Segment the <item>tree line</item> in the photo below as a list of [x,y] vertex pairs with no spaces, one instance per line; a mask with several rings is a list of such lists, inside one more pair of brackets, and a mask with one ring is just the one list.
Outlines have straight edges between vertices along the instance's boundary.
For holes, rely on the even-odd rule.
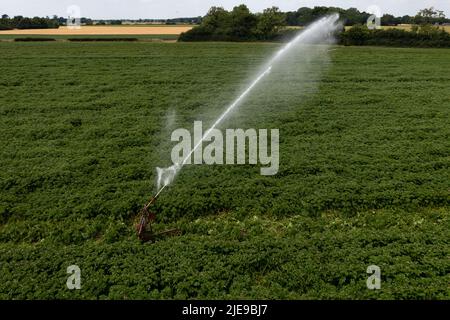
[[[370,13],[362,12],[355,8],[344,9],[336,7],[331,7],[317,6],[313,8],[303,7],[295,11],[285,13],[286,17],[286,22],[288,26],[305,26],[317,19],[325,15],[333,13],[339,13],[341,18],[346,26],[352,26],[358,24],[364,24],[371,15]],[[393,26],[401,24],[437,24],[450,23],[450,19],[446,18],[444,13],[431,7],[421,10],[414,16],[405,15],[400,17],[396,17],[390,14],[384,14],[381,18],[382,25],[387,26]]]
[[287,26],[305,26],[325,15],[333,13],[339,13],[343,24],[352,28],[342,31],[339,37],[341,43],[347,45],[362,45],[366,44],[377,45],[390,45],[433,46],[448,47],[450,34],[432,24],[445,23],[450,20],[446,18],[443,12],[432,8],[420,10],[416,16],[395,17],[391,15],[384,15],[381,19],[382,25],[395,25],[400,23],[413,24],[411,31],[389,29],[385,30],[369,30],[366,25],[370,13],[361,12],[354,8],[346,9],[330,7],[301,8],[295,12],[282,12],[276,7],[269,8],[260,13],[252,14],[246,5],[239,5],[228,11],[221,7],[212,7],[198,26],[180,35],[179,41],[259,41],[288,39],[298,31]]
[[55,28],[59,28],[60,23],[57,17],[50,18],[48,17],[43,18],[41,17],[37,17],[29,18],[21,16],[16,16],[12,18],[5,14],[1,16],[0,23],[0,30],[25,29],[40,29]]

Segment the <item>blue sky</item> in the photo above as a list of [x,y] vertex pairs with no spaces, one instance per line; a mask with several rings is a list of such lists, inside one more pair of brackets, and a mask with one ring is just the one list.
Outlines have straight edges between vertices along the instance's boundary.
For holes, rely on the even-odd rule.
[[0,0],[0,14],[32,16],[43,16],[56,14],[60,16],[67,16],[67,8],[72,5],[80,6],[82,16],[98,19],[125,18],[167,18],[197,16],[204,15],[211,6],[220,6],[230,9],[234,6],[243,3],[249,6],[252,11],[256,12],[272,6],[277,6],[284,11],[297,9],[303,6],[311,7],[320,5],[327,6],[334,6],[346,8],[353,7],[364,10],[371,6],[378,6],[382,13],[391,13],[398,16],[416,14],[419,9],[432,6],[445,12],[446,16],[450,18],[450,0]]

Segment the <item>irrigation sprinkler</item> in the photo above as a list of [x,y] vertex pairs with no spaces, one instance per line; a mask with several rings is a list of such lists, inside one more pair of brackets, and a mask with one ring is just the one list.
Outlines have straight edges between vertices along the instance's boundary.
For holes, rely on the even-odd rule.
[[143,207],[140,213],[140,217],[139,222],[136,228],[137,234],[139,239],[143,242],[154,242],[161,238],[168,236],[177,236],[181,235],[181,230],[177,229],[171,229],[161,232],[155,233],[153,229],[153,225],[156,219],[156,214],[150,209],[155,203],[159,195],[164,188],[162,188],[155,196],[151,198],[147,204]]

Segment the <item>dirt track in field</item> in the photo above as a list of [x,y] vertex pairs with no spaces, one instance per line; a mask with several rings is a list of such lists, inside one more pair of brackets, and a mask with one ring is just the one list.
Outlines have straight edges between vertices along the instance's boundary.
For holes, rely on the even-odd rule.
[[83,26],[79,29],[70,29],[66,27],[61,27],[58,29],[38,29],[16,30],[12,30],[0,31],[0,35],[4,34],[7,35],[178,35],[191,29],[191,26]]

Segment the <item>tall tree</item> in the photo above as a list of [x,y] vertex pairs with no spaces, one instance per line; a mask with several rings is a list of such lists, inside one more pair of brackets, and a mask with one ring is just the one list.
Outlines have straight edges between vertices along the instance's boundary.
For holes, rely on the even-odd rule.
[[231,13],[230,30],[230,34],[234,39],[234,37],[239,38],[250,39],[254,33],[257,23],[257,19],[255,15],[251,13],[246,5],[235,6]]
[[280,28],[286,25],[286,18],[285,14],[280,11],[278,7],[274,7],[263,10],[263,13],[258,16],[257,33],[261,39],[269,39],[273,37],[278,34]]
[[434,7],[429,7],[431,8],[427,8],[420,10],[414,19],[416,24],[426,24],[436,22],[441,23],[445,21],[446,19],[444,12],[439,10],[435,10]]

